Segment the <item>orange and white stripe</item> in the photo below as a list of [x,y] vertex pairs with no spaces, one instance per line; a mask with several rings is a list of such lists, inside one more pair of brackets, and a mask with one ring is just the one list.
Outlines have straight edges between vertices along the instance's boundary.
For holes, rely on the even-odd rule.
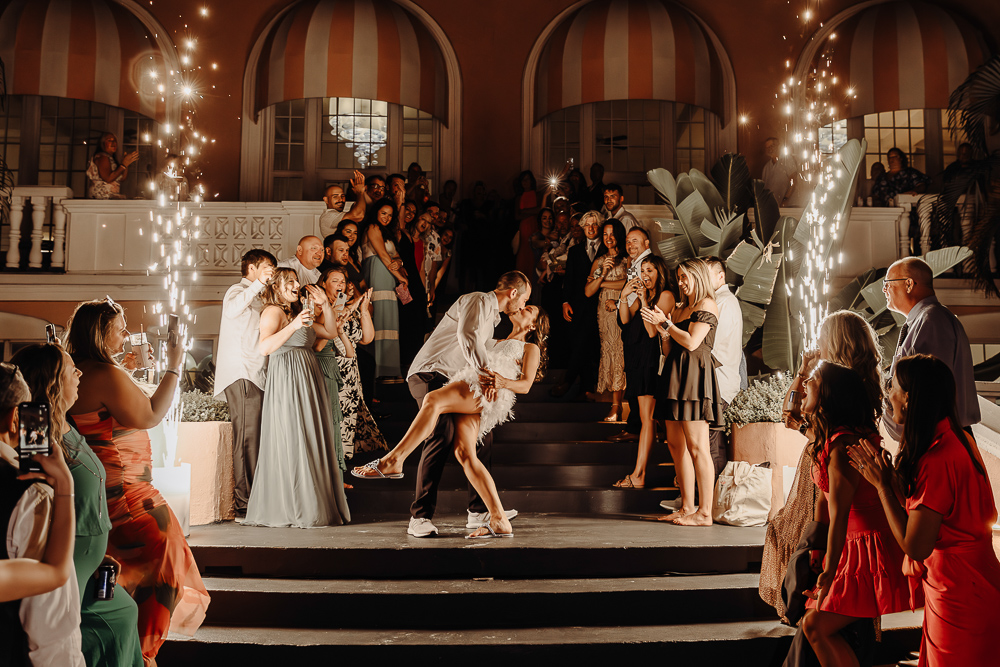
[[706,31],[694,16],[684,8],[667,0],[594,0],[568,15],[552,32],[542,52],[537,69],[535,119],[539,119],[555,111],[580,104],[620,99],[650,99],[681,102],[705,108],[723,117],[723,78],[719,55]]
[[137,16],[114,0],[11,0],[0,16],[0,56],[6,65],[7,93],[15,95],[40,95],[92,101],[131,110],[163,122],[167,112],[167,106],[148,73],[155,69],[162,78],[165,58],[156,39]]
[[[848,100],[850,118],[880,112],[909,109],[947,109],[950,94],[973,71],[989,57],[989,50],[980,31],[960,16],[937,5],[917,0],[896,0],[872,6],[849,17],[835,27],[830,72],[855,90],[856,97]],[[822,48],[812,64],[821,68]]]
[[443,55],[431,34],[418,18],[391,0],[300,0],[272,25],[259,62],[257,76],[257,110],[287,100],[329,97],[348,97],[378,100],[417,108],[430,113],[447,125],[448,83]]

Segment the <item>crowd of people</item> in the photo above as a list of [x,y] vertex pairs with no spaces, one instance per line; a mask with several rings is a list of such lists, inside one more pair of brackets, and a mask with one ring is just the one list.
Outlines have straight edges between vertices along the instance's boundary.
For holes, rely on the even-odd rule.
[[[488,467],[493,428],[512,417],[516,395],[526,393],[558,353],[567,376],[550,390],[554,397],[611,398],[605,421],[625,423],[616,441],[638,441],[636,466],[614,487],[643,489],[651,449],[661,425],[675,468],[680,504],[659,518],[682,526],[711,526],[715,477],[725,464],[724,411],[746,380],[740,307],[726,283],[726,264],[717,257],[687,259],[673,269],[651,250],[649,233],[625,207],[622,187],[603,183],[599,164],[591,172],[592,186],[578,170],[567,170],[554,185],[539,189],[530,171],[519,176],[506,267],[486,290],[470,290],[438,310],[452,253],[474,252],[490,214],[485,186],[477,183],[472,201],[432,201],[419,164],[404,176],[353,176],[351,203],[339,185],[327,189],[320,236],[302,237],[293,256],[280,261],[264,249],[252,249],[242,257],[241,278],[224,296],[214,393],[227,401],[234,427],[235,509],[243,525],[312,527],[350,522],[346,476],[366,480],[401,479],[404,459],[422,444],[408,534],[423,538],[438,533],[433,521],[444,463],[454,454],[469,480],[468,538],[510,538],[517,510],[504,507]],[[921,259],[907,258],[892,265],[882,282],[889,308],[906,318],[886,382],[876,333],[859,315],[840,310],[823,321],[817,350],[806,352],[786,401],[786,424],[808,437],[788,500],[767,529],[760,595],[799,630],[787,664],[806,664],[810,652],[823,665],[861,664],[881,615],[925,605],[921,665],[989,663],[989,621],[1000,600],[1000,570],[989,529],[997,517],[990,482],[970,427],[980,419],[968,341],[958,319],[935,299],[932,271]],[[6,559],[0,563],[1,650],[17,665],[152,664],[168,630],[191,634],[201,623],[210,600],[176,518],[152,484],[149,430],[163,419],[177,387],[183,348],[171,338],[160,383],[145,392],[128,374],[136,359],[124,354],[127,325],[124,309],[109,297],[78,305],[64,341],[28,346],[0,368],[0,511],[9,524]],[[18,475],[18,405],[27,400],[49,403],[53,454],[36,456],[43,472]],[[375,381],[406,382],[420,409],[405,435],[391,450],[375,422]],[[96,572],[110,563],[118,574],[113,602],[96,602]],[[459,263],[459,283],[481,281],[481,266]],[[900,443],[895,458],[882,446],[880,427]],[[366,465],[350,465],[356,453],[385,451]]]

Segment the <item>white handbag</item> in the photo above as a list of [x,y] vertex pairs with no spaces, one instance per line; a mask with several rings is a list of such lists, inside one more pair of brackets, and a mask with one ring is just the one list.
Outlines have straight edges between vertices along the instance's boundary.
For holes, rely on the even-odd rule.
[[718,523],[736,526],[761,526],[766,525],[771,505],[772,488],[771,486],[772,472],[768,464],[753,465],[744,461],[729,461],[716,482],[714,496],[713,519]]

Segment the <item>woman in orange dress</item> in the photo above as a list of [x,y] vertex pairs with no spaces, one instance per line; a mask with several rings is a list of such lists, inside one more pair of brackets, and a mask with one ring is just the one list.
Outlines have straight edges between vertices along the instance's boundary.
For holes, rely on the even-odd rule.
[[152,485],[151,445],[146,429],[157,426],[168,410],[177,387],[183,348],[175,339],[168,342],[168,368],[155,392],[148,398],[113,356],[122,353],[127,332],[123,308],[109,298],[79,304],[70,321],[67,347],[82,375],[78,399],[68,414],[106,469],[106,496],[112,525],[107,553],[121,564],[118,582],[135,600],[138,607],[138,627],[144,661],[151,666],[169,630],[192,636],[203,621],[210,600],[179,523],[160,493]]
[[952,372],[943,361],[928,355],[916,355],[899,359],[888,395],[894,417],[904,428],[894,469],[886,454],[864,441],[850,450],[851,463],[879,492],[882,506],[895,537],[907,556],[904,569],[910,576],[912,605],[925,607],[919,663],[921,667],[944,667],[998,664],[995,629],[1000,602],[1000,565],[992,544],[992,527],[998,516],[991,485],[974,439],[961,428],[956,413],[955,384]]
[[814,432],[814,440],[808,445],[814,461],[813,476],[820,493],[816,508],[816,521],[829,525],[825,557],[814,590],[805,594],[810,598],[801,626],[821,665],[843,667],[858,665],[858,659],[839,631],[861,618],[877,619],[882,615],[909,609],[907,583],[902,571],[903,554],[895,540],[881,509],[877,490],[850,465],[846,448],[863,438],[878,444],[880,439],[864,382],[856,371],[833,363],[822,362],[804,383],[805,393],[802,408]]

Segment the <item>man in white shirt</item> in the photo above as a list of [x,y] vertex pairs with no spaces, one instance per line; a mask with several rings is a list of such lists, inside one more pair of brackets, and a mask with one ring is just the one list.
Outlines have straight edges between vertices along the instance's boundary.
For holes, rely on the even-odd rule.
[[[743,357],[742,345],[743,317],[739,301],[726,284],[726,272],[725,263],[719,257],[710,257],[705,259],[708,264],[719,312],[718,324],[713,351],[713,356],[720,365],[715,370],[724,409],[728,406],[739,391],[741,386],[740,369]],[[710,449],[715,468],[716,476],[723,470],[728,459],[725,438],[723,429],[711,429],[710,434]]]
[[[500,313],[515,314],[524,308],[531,291],[531,284],[522,272],[512,271],[501,276],[494,291],[469,293],[461,297],[451,306],[410,365],[407,380],[411,393],[420,405],[426,394],[447,384],[449,378],[468,365],[483,369],[487,368],[487,345],[492,342],[494,329],[500,323]],[[416,497],[411,507],[411,516],[407,533],[416,537],[427,537],[438,532],[432,521],[436,506],[437,490],[445,464],[452,452],[454,433],[453,415],[442,415],[430,437],[424,441],[417,476]],[[470,483],[469,488],[470,500],[467,527],[476,528],[489,524],[489,512]],[[492,439],[489,433],[484,440],[479,458],[489,469],[489,449]],[[517,515],[516,510],[507,510],[508,519]]]
[[365,186],[365,179],[362,173],[356,170],[350,184],[355,195],[355,202],[347,202],[343,187],[336,185],[332,185],[327,188],[323,199],[328,209],[320,216],[319,221],[320,236],[325,237],[335,233],[342,220],[348,220],[359,223],[363,220],[366,209]]
[[[6,539],[2,557],[12,559],[28,558],[41,561],[46,554],[53,511],[56,502],[64,503],[60,510],[72,511],[72,488],[62,490],[59,499],[47,483],[17,480],[19,460],[15,447],[19,437],[18,403],[30,400],[30,392],[19,371],[6,364],[0,370],[0,518]],[[86,667],[82,652],[80,592],[76,577],[71,574],[61,586],[46,593],[0,604],[0,637],[3,641],[0,650],[5,658],[22,657],[23,661],[14,664],[30,664],[36,667]]]
[[[626,251],[631,261],[627,272],[626,281],[632,280],[638,277],[643,260],[651,254],[649,233],[642,227],[637,225],[629,230],[626,237]],[[629,399],[630,410],[625,429],[617,435],[610,437],[613,442],[627,442],[638,441],[641,426],[640,413],[637,399]],[[628,306],[633,305],[638,298],[638,293],[634,292],[627,297]]]
[[305,236],[298,241],[295,256],[278,262],[278,268],[292,268],[296,273],[301,286],[314,284],[319,280],[320,274],[319,267],[325,256],[322,240],[315,236]]
[[605,186],[604,191],[604,211],[607,219],[615,218],[622,222],[627,232],[639,224],[636,218],[624,208],[624,196],[622,187],[615,183],[610,183]]
[[259,451],[261,415],[266,373],[266,358],[258,350],[261,303],[258,297],[272,277],[275,270],[275,259],[267,250],[253,249],[243,255],[241,264],[242,280],[229,288],[223,300],[215,378],[214,393],[217,400],[223,394],[228,405],[233,426],[234,508],[238,517],[245,516]]

